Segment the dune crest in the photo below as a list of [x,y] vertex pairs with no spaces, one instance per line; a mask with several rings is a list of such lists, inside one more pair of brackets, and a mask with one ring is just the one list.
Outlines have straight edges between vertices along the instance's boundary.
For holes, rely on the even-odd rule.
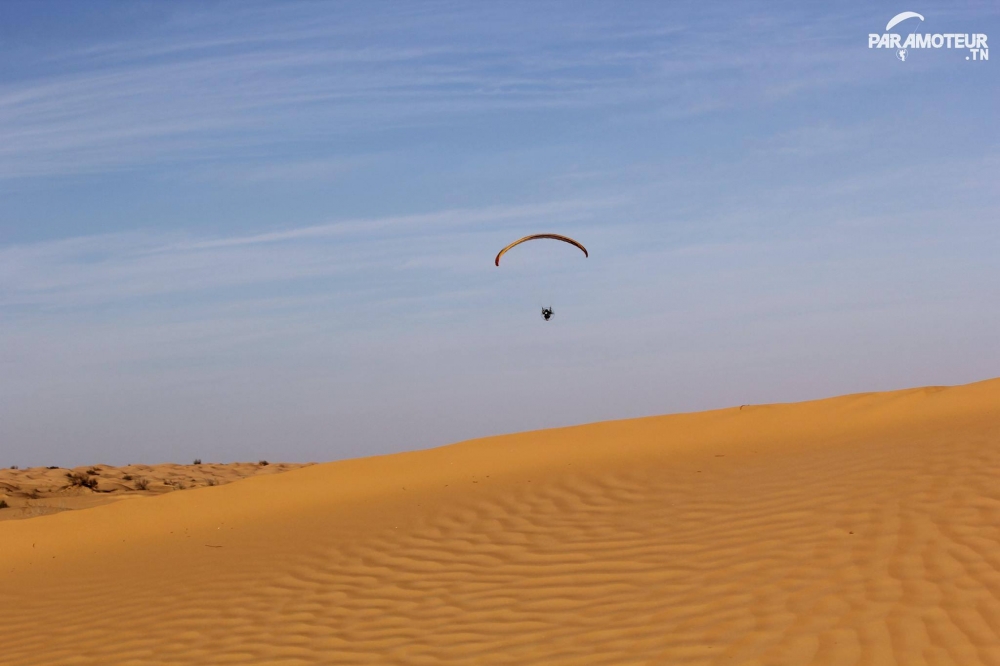
[[855,395],[805,403],[757,406],[604,423],[482,439],[424,451],[324,464],[232,483],[0,524],[0,662],[7,664],[761,664],[1000,664],[1000,379],[965,386]]

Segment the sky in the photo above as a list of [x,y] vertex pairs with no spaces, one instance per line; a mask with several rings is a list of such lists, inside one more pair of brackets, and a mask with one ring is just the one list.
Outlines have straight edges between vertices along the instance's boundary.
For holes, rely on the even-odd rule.
[[[966,49],[911,50],[902,62],[893,50],[868,48],[868,38],[902,10],[922,13],[893,32],[982,33],[1000,41],[1000,6],[992,2],[670,2],[163,2],[7,0],[0,4],[0,465],[66,465],[249,460],[330,460],[424,448],[476,437],[612,419],[986,379],[1000,375],[1000,144],[998,62],[965,60]],[[567,234],[587,245],[590,257],[554,240],[523,244],[494,267],[495,252],[523,234]]]

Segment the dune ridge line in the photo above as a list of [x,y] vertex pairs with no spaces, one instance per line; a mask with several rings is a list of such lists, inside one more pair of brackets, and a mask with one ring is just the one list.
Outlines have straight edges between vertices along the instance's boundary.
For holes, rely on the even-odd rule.
[[3,663],[342,663],[779,664],[1000,663],[1000,379],[968,385],[861,394],[801,403],[764,405],[600,423],[479,439],[428,450],[335,462],[209,487],[0,524],[0,625],[5,633]]

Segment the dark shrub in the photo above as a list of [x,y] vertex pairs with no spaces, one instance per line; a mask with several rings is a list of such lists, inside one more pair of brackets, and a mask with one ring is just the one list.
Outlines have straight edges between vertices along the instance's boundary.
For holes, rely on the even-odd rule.
[[70,472],[66,475],[69,480],[71,486],[78,486],[93,489],[97,487],[98,479],[83,475]]

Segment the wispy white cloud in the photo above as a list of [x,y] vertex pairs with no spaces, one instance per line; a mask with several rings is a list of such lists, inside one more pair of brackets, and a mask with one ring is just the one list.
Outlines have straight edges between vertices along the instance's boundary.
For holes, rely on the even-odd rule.
[[[97,171],[176,161],[192,162],[223,153],[236,162],[245,149],[411,126],[443,126],[478,114],[536,110],[606,108],[677,115],[696,114],[851,77],[850,59],[862,56],[837,43],[803,43],[791,60],[789,49],[767,44],[791,31],[802,41],[803,29],[786,21],[735,26],[719,13],[710,13],[695,22],[673,19],[674,14],[603,16],[591,13],[559,15],[560,30],[539,32],[501,12],[492,24],[473,19],[461,5],[442,7],[445,16],[403,11],[386,21],[309,4],[274,8],[236,8],[230,27],[215,24],[219,17],[197,14],[177,17],[158,34],[140,42],[122,42],[65,54],[75,62],[73,70],[54,74],[46,70],[13,82],[0,82],[0,178]],[[761,71],[769,72],[762,86],[746,86]],[[178,40],[178,25],[199,36]]]
[[780,132],[761,141],[761,149],[765,152],[801,157],[807,157],[856,150],[856,146],[862,142],[869,142],[875,134],[871,127],[852,127],[834,126],[828,123],[801,127]]
[[[542,219],[552,228],[592,218],[615,203],[613,199],[590,199],[443,211],[422,214],[348,220],[262,233],[210,238],[184,238],[158,231],[107,234],[26,244],[0,246],[0,305],[75,309],[157,295],[177,293],[198,293],[210,299],[220,289],[252,285],[279,285],[316,278],[341,279],[327,286],[335,291],[357,291],[356,283],[406,279],[380,277],[374,272],[388,269],[447,268],[450,273],[469,264],[459,258],[475,246],[482,254],[483,266],[505,230],[537,224]],[[451,254],[449,261],[442,260],[442,252]]]
[[319,158],[276,159],[219,164],[210,164],[200,167],[192,167],[185,170],[184,178],[189,180],[193,177],[205,180],[233,184],[253,184],[258,183],[332,181],[367,165],[373,164],[387,157],[385,153],[360,156]]

